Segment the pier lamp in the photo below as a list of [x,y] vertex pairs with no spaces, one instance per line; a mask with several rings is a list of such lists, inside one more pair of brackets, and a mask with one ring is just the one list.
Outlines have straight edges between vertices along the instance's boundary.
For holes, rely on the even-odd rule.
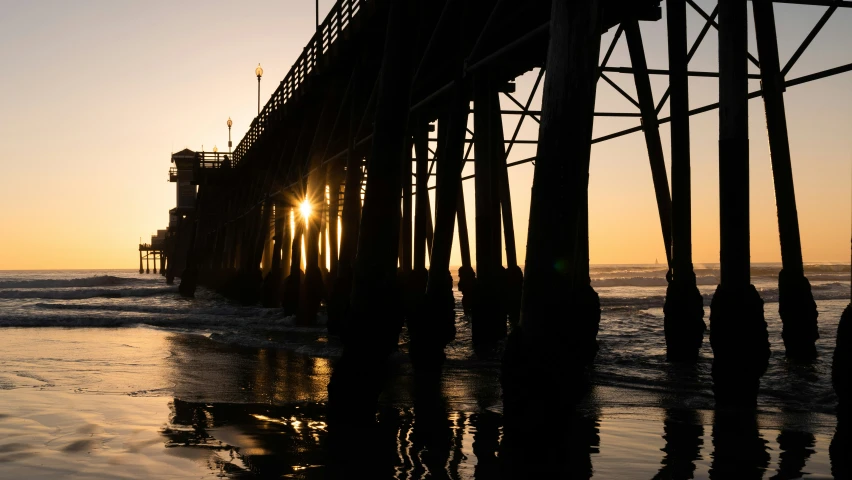
[[263,72],[263,70],[260,64],[260,62],[255,70],[255,73],[257,77],[258,83],[258,116],[260,112],[260,83]]
[[231,139],[231,130],[233,122],[232,121],[230,117],[229,117],[227,121],[228,133],[229,137],[228,141],[228,145],[229,153],[231,153],[232,142]]
[[212,149],[213,153],[218,153],[218,149],[217,146],[214,145],[213,150]]

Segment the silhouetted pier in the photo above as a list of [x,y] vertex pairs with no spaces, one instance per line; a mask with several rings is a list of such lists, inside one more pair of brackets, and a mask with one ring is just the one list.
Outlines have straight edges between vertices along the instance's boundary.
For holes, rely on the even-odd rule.
[[[714,390],[718,404],[753,407],[770,350],[762,300],[750,281],[748,99],[763,97],[771,152],[783,266],[779,277],[780,307],[787,356],[803,361],[814,357],[818,312],[804,271],[784,104],[785,89],[852,70],[852,63],[792,79],[787,75],[836,9],[852,7],[850,0],[722,0],[708,13],[690,0],[668,0],[664,19],[659,0],[586,0],[539,2],[516,0],[439,0],[433,1],[339,0],[231,154],[185,151],[174,154],[170,179],[178,184],[177,207],[172,211],[166,252],[168,277],[181,276],[181,293],[191,295],[202,284],[248,303],[260,302],[295,314],[300,325],[314,324],[321,302],[327,305],[329,333],[341,336],[345,348],[329,387],[332,415],[372,417],[386,357],[396,349],[404,322],[410,334],[409,352],[417,377],[425,382],[439,377],[446,347],[455,334],[450,258],[453,241],[458,236],[462,261],[458,275],[466,312],[472,317],[474,352],[487,359],[506,340],[503,381],[507,413],[525,411],[527,396],[571,401],[585,369],[594,362],[601,309],[589,277],[588,188],[591,145],[640,131],[644,133],[670,278],[664,308],[669,360],[694,363],[705,334],[704,311],[692,264],[689,116],[719,109],[721,280],[710,309]],[[776,3],[809,5],[826,13],[786,64],[779,59],[773,7]],[[525,261],[517,257],[508,167],[535,162]],[[648,68],[639,20],[667,26],[669,68],[664,70]],[[719,31],[719,71],[690,71],[689,63],[701,43],[713,31]],[[719,78],[719,102],[690,109],[688,77]],[[597,85],[609,83],[636,108],[623,112],[594,111]],[[634,117],[639,125],[594,139],[591,130],[596,117]],[[512,132],[503,130],[504,115],[538,123],[538,138],[519,138],[520,125]],[[516,98],[514,80],[530,70],[538,74],[529,98]],[[697,11],[706,21],[694,42],[687,41],[687,8]],[[659,126],[671,122],[671,180],[667,175]],[[507,164],[508,153],[519,144],[536,144],[536,156]],[[627,42],[631,67],[608,65],[618,41]],[[475,183],[475,212],[464,212],[462,180]],[[653,98],[650,76],[667,76],[670,85],[663,98]],[[635,98],[612,81],[614,75],[632,75],[636,88]],[[758,51],[748,52],[748,8],[752,8]],[[530,109],[535,93],[542,92],[542,111]],[[616,29],[611,44],[601,44],[601,34]],[[472,162],[476,174],[462,177],[464,162]],[[748,91],[748,79],[761,79],[760,90]],[[475,216],[475,231],[467,232],[466,215]],[[299,209],[306,201],[313,213],[303,219]],[[434,216],[427,191],[435,190]],[[759,74],[749,74],[749,64],[759,67]],[[469,247],[474,241],[476,272]],[[659,115],[668,101],[670,116]]]

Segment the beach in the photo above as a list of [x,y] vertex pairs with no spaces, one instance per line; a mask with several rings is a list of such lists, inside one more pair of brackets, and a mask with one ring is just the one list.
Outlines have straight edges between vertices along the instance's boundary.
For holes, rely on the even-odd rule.
[[[328,478],[358,478],[357,472],[341,469],[333,431],[325,422],[326,384],[341,347],[319,327],[296,327],[276,309],[236,306],[210,292],[199,292],[197,300],[183,300],[161,277],[118,272],[8,273],[0,281],[0,367],[0,478]],[[542,399],[539,437],[521,439],[531,445],[545,444],[555,437],[570,448],[564,458],[548,458],[543,448],[539,466],[556,466],[573,478],[730,478],[733,471],[740,478],[829,478],[845,458],[830,452],[837,425],[829,372],[837,319],[846,305],[848,264],[814,282],[820,314],[819,360],[798,366],[784,360],[779,320],[770,285],[763,290],[772,351],[769,369],[763,379],[757,415],[737,416],[715,411],[709,375],[712,352],[706,340],[697,367],[670,366],[665,360],[661,308],[652,306],[661,287],[637,274],[625,275],[626,267],[595,272],[604,309],[599,338],[601,348],[591,375],[592,387],[573,415],[571,432],[549,430],[552,407]],[[389,362],[390,380],[380,401],[376,431],[358,433],[368,452],[363,469],[375,478],[502,478],[517,453],[504,432],[498,361],[476,361],[469,348],[469,327],[459,311],[457,340],[450,346],[439,401],[427,405],[415,398],[405,334]],[[714,290],[709,280],[700,287],[706,296]],[[653,279],[653,267],[649,266],[643,276]]]

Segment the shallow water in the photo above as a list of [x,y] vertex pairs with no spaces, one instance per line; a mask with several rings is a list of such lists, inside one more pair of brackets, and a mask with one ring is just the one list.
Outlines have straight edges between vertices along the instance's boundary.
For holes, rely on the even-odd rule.
[[[474,360],[469,348],[469,322],[459,312],[457,340],[451,345],[440,398],[432,405],[414,401],[404,335],[398,353],[391,358],[393,380],[382,397],[377,429],[353,437],[330,431],[325,423],[326,386],[339,345],[319,328],[297,328],[277,310],[234,305],[206,290],[193,300],[184,300],[158,276],[119,272],[0,272],[0,435],[0,478],[189,478],[205,476],[303,478],[350,477],[346,455],[357,451],[361,473],[371,472],[375,478],[496,478],[519,472],[522,479],[536,469],[526,463],[563,470],[565,478],[829,478],[847,455],[828,455],[835,434],[834,397],[828,378],[837,320],[847,303],[849,266],[818,266],[812,274],[834,276],[814,283],[820,314],[819,360],[808,366],[785,362],[776,302],[765,304],[772,350],[769,370],[763,379],[757,415],[743,418],[714,414],[709,372],[713,352],[706,341],[697,367],[677,368],[665,363],[660,302],[665,286],[636,286],[654,282],[658,267],[621,267],[595,272],[604,305],[599,353],[592,375],[592,389],[566,431],[555,429],[547,402],[542,400],[539,436],[520,438],[504,430],[497,363]],[[767,301],[777,293],[768,275],[754,280]],[[531,457],[519,454],[532,446],[537,453]],[[707,300],[715,287],[701,286]]]

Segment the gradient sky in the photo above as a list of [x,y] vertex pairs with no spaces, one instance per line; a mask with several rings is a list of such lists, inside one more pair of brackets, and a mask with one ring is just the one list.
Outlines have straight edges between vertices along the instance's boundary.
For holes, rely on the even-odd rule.
[[[0,169],[0,269],[136,268],[138,243],[168,224],[168,209],[174,206],[174,184],[167,183],[170,153],[187,147],[194,150],[227,147],[227,117],[234,119],[233,139],[236,146],[256,112],[256,65],[260,61],[265,71],[261,88],[264,103],[314,32],[314,2],[309,0],[226,2],[217,0],[172,2],[44,1],[17,2],[2,0],[0,4],[0,142],[4,148]],[[852,181],[852,72],[787,90],[786,100],[805,261],[849,261],[850,185]],[[591,259],[593,263],[652,263],[665,258],[643,135],[637,133],[594,146],[590,186]],[[694,253],[696,263],[718,262],[718,114],[712,111],[692,118]],[[780,260],[773,188],[761,99],[750,101],[752,261],[771,262]],[[787,77],[791,78],[852,62],[852,10],[840,8]],[[776,8],[781,58],[784,63],[826,9],[778,4]],[[529,164],[509,170],[519,258],[524,258],[533,166]],[[642,23],[650,68],[666,68],[665,23]],[[689,68],[716,71],[717,36],[712,29]],[[691,79],[692,108],[717,101],[716,79]],[[599,83],[598,111],[636,111],[604,82]],[[595,137],[637,124],[636,119],[598,120],[595,126]],[[518,79],[517,98],[525,98],[536,75],[534,71]],[[473,181],[465,182],[469,226],[473,234]],[[609,65],[630,66],[623,39]],[[689,37],[694,39],[703,24],[700,17],[689,9]],[[515,147],[509,161],[534,155],[534,146]],[[527,119],[520,138],[535,138],[538,125]],[[612,75],[624,89],[633,94],[632,76]],[[666,77],[657,77],[653,86],[657,100],[666,88]],[[668,164],[669,128],[661,128]],[[333,0],[320,0],[321,17],[329,10]],[[704,0],[697,2],[710,12],[713,3]],[[506,119],[506,128],[514,130],[515,119]],[[451,263],[461,263],[456,248]],[[604,35],[604,49],[614,31]]]

